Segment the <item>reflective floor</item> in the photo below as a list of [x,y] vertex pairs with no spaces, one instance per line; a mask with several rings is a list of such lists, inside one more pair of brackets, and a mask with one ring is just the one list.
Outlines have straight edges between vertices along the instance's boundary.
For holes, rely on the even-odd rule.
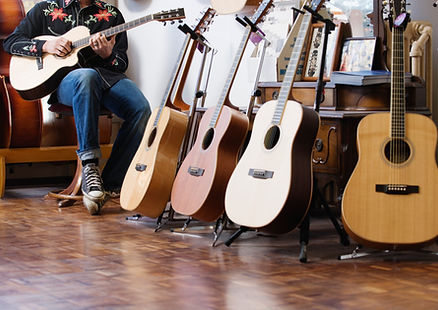
[[[231,224],[222,232],[216,245],[212,246],[214,236],[212,226],[194,221],[182,232],[183,221],[175,220],[165,223],[160,231],[155,232],[156,219],[125,220],[133,214],[122,211],[116,200],[106,203],[101,216],[89,216],[81,204],[59,210],[55,201],[43,197],[50,188],[7,188],[5,199],[0,201],[0,309],[231,309],[438,309],[438,256],[420,252],[379,253],[369,256],[339,261],[338,256],[351,253],[355,247],[354,243],[348,246],[341,245],[337,234],[330,221],[324,216],[312,217],[307,264],[299,261],[299,230],[280,236],[261,235],[253,231],[245,232],[228,247],[223,244],[236,229]],[[438,246],[434,245],[426,250],[438,250]]]

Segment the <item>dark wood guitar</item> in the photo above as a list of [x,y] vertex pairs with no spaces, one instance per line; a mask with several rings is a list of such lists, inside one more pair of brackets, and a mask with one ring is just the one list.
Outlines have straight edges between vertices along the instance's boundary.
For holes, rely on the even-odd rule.
[[[42,115],[42,108],[40,100],[36,100],[28,101],[23,99],[11,85],[9,78],[10,73],[9,66],[11,55],[7,53],[0,47],[0,148],[31,147],[39,147],[41,143],[43,122]],[[25,16],[25,11],[21,0],[2,0],[0,4],[0,46],[3,46],[3,41],[15,28]]]
[[[171,201],[173,209],[177,212],[204,221],[213,221],[220,217],[224,210],[224,200],[226,184],[236,164],[239,150],[242,145],[248,129],[248,117],[231,106],[229,95],[231,87],[251,33],[251,27],[247,26],[237,52],[218,104],[214,107],[207,109],[200,122],[196,139],[193,147],[184,159],[175,179],[171,194]],[[264,0],[250,19],[254,24],[258,23],[266,13],[273,1]]]
[[[46,53],[40,58],[13,55],[10,64],[10,79],[12,85],[24,99],[29,100],[39,99],[49,94],[55,90],[64,76],[78,65],[78,52],[89,45],[90,37],[90,30],[85,26],[77,26],[62,36],[72,41],[72,52],[65,57],[61,57],[51,54]],[[181,19],[185,18],[185,14],[184,9],[180,8],[149,15],[99,32],[109,37],[147,23],[153,21],[164,21]],[[41,36],[36,39],[49,40],[55,38],[52,36]]]
[[[120,201],[122,208],[130,211],[135,210],[145,216],[156,218],[163,212],[168,202],[172,185],[176,172],[180,148],[187,129],[188,118],[186,114],[176,109],[170,100],[175,86],[177,94],[183,86],[184,76],[177,82],[177,78],[184,64],[189,67],[198,41],[192,39],[191,33],[188,33],[181,49],[162,102],[153,112],[148,122],[140,145],[128,169],[122,185]],[[194,31],[199,34],[205,31],[215,14],[214,10],[208,9],[200,20]],[[188,60],[184,60],[188,50]]]
[[[285,233],[298,226],[306,214],[311,200],[313,184],[312,180],[312,149],[320,123],[318,114],[312,109],[306,107],[294,100],[288,100],[312,17],[310,13],[300,15],[294,24],[299,30],[282,85],[279,94],[278,99],[264,103],[257,113],[254,121],[252,133],[247,147],[230,178],[226,191],[225,204],[225,209],[230,220],[242,226],[259,229],[271,233]],[[312,9],[317,10],[322,1],[312,1]]]
[[345,228],[351,237],[359,243],[378,248],[389,249],[421,247],[438,236],[438,211],[437,207],[438,195],[437,187],[438,181],[438,169],[435,158],[437,135],[437,130],[433,121],[426,116],[412,113],[406,113],[405,94],[404,42],[403,33],[409,19],[409,14],[405,11],[406,1],[389,0],[389,5],[392,34],[391,100],[389,113],[378,113],[369,115],[362,119],[358,127],[357,140],[359,159],[345,189],[342,201],[342,218]]

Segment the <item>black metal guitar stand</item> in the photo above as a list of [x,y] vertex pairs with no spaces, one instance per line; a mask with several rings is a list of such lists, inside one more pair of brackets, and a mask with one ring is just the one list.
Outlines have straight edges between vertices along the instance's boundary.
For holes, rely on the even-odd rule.
[[[324,39],[320,64],[320,69],[316,87],[316,92],[314,105],[314,109],[318,114],[320,109],[320,104],[323,98],[323,93],[325,84],[324,77],[324,71],[326,59],[327,45],[328,35],[335,29],[335,25],[331,20],[323,18],[321,15],[307,6],[303,7],[312,14],[313,18],[317,20],[325,23]],[[313,179],[313,191],[311,205],[310,207],[315,206],[318,200],[323,207],[340,237],[341,244],[345,245],[349,245],[349,238],[342,225],[335,217],[330,210],[330,208],[323,195],[319,189],[317,179],[314,174]],[[300,262],[307,262],[307,247],[309,240],[310,218],[310,212],[308,212],[300,226],[300,251],[299,258]]]

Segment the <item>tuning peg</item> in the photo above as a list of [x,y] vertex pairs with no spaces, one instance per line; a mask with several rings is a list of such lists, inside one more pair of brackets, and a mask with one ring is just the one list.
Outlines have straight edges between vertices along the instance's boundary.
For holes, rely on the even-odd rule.
[[166,26],[166,21],[164,21],[163,24],[163,26]]

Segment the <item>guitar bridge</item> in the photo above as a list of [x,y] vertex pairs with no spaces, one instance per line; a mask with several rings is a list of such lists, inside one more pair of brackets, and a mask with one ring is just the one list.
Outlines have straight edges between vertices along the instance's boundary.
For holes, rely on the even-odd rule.
[[250,169],[248,175],[249,175],[255,178],[264,179],[272,178],[274,173],[275,172],[261,169]]
[[205,169],[201,168],[195,167],[190,166],[188,169],[188,173],[193,176],[202,176],[204,173]]
[[398,184],[376,184],[376,192],[380,192],[388,194],[402,195],[406,195],[414,193],[419,193],[419,186],[412,185]]

